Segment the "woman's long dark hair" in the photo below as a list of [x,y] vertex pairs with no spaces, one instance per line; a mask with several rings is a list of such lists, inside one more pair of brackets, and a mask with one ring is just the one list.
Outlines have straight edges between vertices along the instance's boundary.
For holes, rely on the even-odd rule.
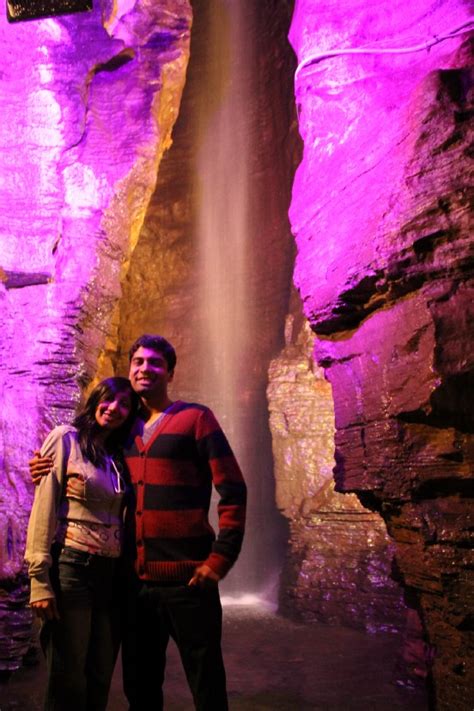
[[[138,395],[134,392],[128,379],[123,377],[111,377],[102,381],[92,390],[85,404],[73,421],[73,426],[77,428],[79,437],[79,443],[82,454],[92,463],[97,466],[102,464],[107,453],[112,453],[119,450],[127,438],[137,414],[140,401]],[[131,402],[131,411],[125,422],[118,428],[112,431],[104,442],[102,436],[103,430],[97,422],[95,416],[98,405],[104,401],[114,399],[115,395],[123,392],[129,394]]]

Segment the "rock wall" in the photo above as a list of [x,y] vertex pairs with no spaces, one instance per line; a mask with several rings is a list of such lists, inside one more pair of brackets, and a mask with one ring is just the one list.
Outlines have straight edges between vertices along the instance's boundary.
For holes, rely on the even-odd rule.
[[[438,708],[467,709],[472,671],[468,661],[473,626],[466,601],[472,593],[467,482],[472,468],[472,350],[472,255],[468,238],[469,56],[464,40],[468,6],[460,1],[368,4],[350,0],[297,0],[291,35],[299,63],[296,92],[305,155],[294,184],[291,218],[298,248],[295,276],[307,317],[317,337],[313,356],[301,323],[287,330],[287,346],[271,367],[270,406],[276,444],[278,505],[291,521],[290,588],[283,605],[309,618],[341,622],[356,618],[369,629],[382,628],[388,609],[392,626],[401,610],[395,589],[386,578],[391,547],[395,545],[398,573],[411,601],[420,611],[433,660],[433,685]],[[209,134],[225,83],[200,92],[216,74],[206,47],[206,26],[219,3],[194,0],[199,19],[195,73],[188,83],[187,107],[176,126],[175,149],[160,165],[178,111],[189,52],[191,7],[185,0],[131,2],[102,0],[91,13],[11,25],[0,17],[0,42],[4,55],[2,91],[0,251],[0,394],[3,402],[0,418],[0,669],[15,669],[27,644],[30,630],[22,562],[26,523],[32,496],[25,463],[50,426],[70,419],[80,394],[99,367],[100,377],[125,368],[125,348],[141,330],[162,331],[176,343],[181,358],[177,384],[180,396],[203,400],[196,366],[196,339],[204,317],[196,310],[196,215],[199,199],[194,160],[205,131]],[[254,340],[248,340],[239,362],[240,406],[248,414],[247,467],[253,479],[255,529],[247,539],[253,573],[240,573],[244,582],[263,573],[282,540],[282,527],[273,508],[273,476],[264,387],[268,365],[282,346],[293,253],[285,216],[295,145],[290,89],[293,62],[284,41],[292,2],[272,0],[244,7],[255,23],[248,36],[252,53],[254,101],[246,109],[253,132],[251,175],[253,264],[247,276],[253,303]],[[336,490],[359,497],[336,495],[330,482],[333,403],[316,361],[324,368],[335,400]],[[343,557],[337,547],[340,535],[368,542]],[[323,582],[318,570],[330,561],[333,568]],[[379,516],[383,517],[395,544],[388,543]],[[316,401],[325,417],[314,417]]]
[[398,574],[412,603],[419,609],[432,659],[433,706],[442,709],[469,709],[472,704],[473,683],[472,644],[472,528],[471,475],[473,462],[472,389],[473,278],[472,242],[469,232],[471,186],[467,170],[472,157],[470,55],[467,39],[468,8],[464,2],[377,3],[373,12],[354,0],[340,2],[298,1],[290,35],[300,64],[296,81],[296,96],[305,151],[294,185],[291,220],[298,247],[295,277],[306,314],[316,335],[315,357],[333,388],[336,432],[336,490],[356,493],[364,505],[381,514],[395,543]]
[[272,361],[269,371],[268,395],[275,467],[276,504],[289,521],[290,536],[287,556],[281,579],[280,610],[283,614],[305,620],[365,629],[371,632],[381,631],[400,632],[406,628],[406,610],[399,585],[390,577],[394,548],[380,514],[365,509],[355,494],[338,494],[334,488],[334,406],[331,386],[324,377],[324,372],[314,361],[312,334],[306,321],[297,313],[288,316],[286,332],[287,343],[280,355]]
[[53,425],[69,421],[80,396],[80,387],[88,383],[96,370],[99,352],[104,347],[123,278],[156,180],[157,168],[164,150],[169,146],[172,126],[177,115],[189,52],[191,8],[186,0],[131,2],[95,1],[94,12],[8,25],[3,12],[0,18],[0,44],[4,60],[0,103],[2,107],[0,211],[0,344],[2,355],[0,370],[1,413],[0,418],[0,669],[17,668],[29,639],[29,613],[25,611],[26,588],[22,572],[25,532],[33,493],[26,467],[30,454]]

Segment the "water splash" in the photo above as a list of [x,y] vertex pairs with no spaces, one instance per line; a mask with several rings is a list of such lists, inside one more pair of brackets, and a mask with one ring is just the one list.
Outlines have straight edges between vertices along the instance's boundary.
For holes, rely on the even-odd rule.
[[243,594],[238,596],[226,595],[221,595],[221,602],[224,607],[247,607],[257,608],[269,612],[276,613],[278,607],[275,603],[260,595],[252,594]]

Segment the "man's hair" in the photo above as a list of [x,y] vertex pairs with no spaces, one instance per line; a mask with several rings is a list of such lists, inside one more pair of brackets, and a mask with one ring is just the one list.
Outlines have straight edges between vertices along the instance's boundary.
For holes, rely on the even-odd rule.
[[132,345],[129,351],[129,361],[130,363],[135,352],[141,347],[153,350],[163,355],[168,365],[169,372],[173,372],[176,365],[177,359],[176,353],[174,348],[164,337],[157,335],[144,334],[137,339]]

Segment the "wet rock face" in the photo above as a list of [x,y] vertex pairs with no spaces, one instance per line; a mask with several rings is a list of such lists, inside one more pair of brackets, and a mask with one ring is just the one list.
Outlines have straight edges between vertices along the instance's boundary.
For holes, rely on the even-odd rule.
[[110,320],[120,293],[120,285],[156,179],[157,168],[177,114],[188,59],[191,9],[187,0],[133,2],[94,2],[94,12],[8,25],[3,12],[0,17],[0,44],[5,63],[2,82],[0,221],[2,237],[0,248],[0,392],[3,406],[0,415],[0,580],[5,581],[0,595],[8,600],[0,611],[0,668],[18,666],[26,639],[21,621],[14,622],[20,641],[14,648],[10,644],[13,606],[19,615],[29,615],[17,601],[24,598],[25,583],[21,574],[26,526],[33,494],[26,468],[31,453],[53,425],[70,421],[79,398],[80,389],[95,373],[98,356],[112,330]]
[[[336,490],[358,493],[362,502],[381,513],[396,544],[396,561],[402,582],[420,610],[433,661],[432,670],[434,694],[439,708],[468,708],[472,695],[473,665],[468,663],[472,622],[472,556],[469,540],[472,522],[469,479],[473,468],[472,355],[473,314],[472,245],[469,233],[470,182],[468,175],[472,136],[468,119],[472,114],[469,74],[470,60],[463,33],[423,51],[408,55],[336,56],[299,72],[296,90],[306,154],[295,181],[291,218],[299,249],[295,276],[312,328],[318,335],[314,352],[333,388],[336,430]],[[292,39],[300,61],[337,47],[409,47],[448,33],[466,23],[466,6],[462,3],[383,4],[376,18],[367,16],[354,2],[324,4],[310,0],[299,3],[293,20]]]
[[277,505],[288,519],[290,532],[288,554],[281,578],[280,610],[289,616],[310,621],[360,628],[370,631],[399,631],[405,629],[406,611],[399,585],[390,576],[394,549],[381,516],[363,507],[356,495],[337,493],[334,489],[334,406],[331,387],[324,377],[324,371],[315,364],[313,353],[313,335],[302,319],[291,315],[288,319],[286,331],[287,343],[280,355],[272,361],[269,372],[268,395],[274,455]]

